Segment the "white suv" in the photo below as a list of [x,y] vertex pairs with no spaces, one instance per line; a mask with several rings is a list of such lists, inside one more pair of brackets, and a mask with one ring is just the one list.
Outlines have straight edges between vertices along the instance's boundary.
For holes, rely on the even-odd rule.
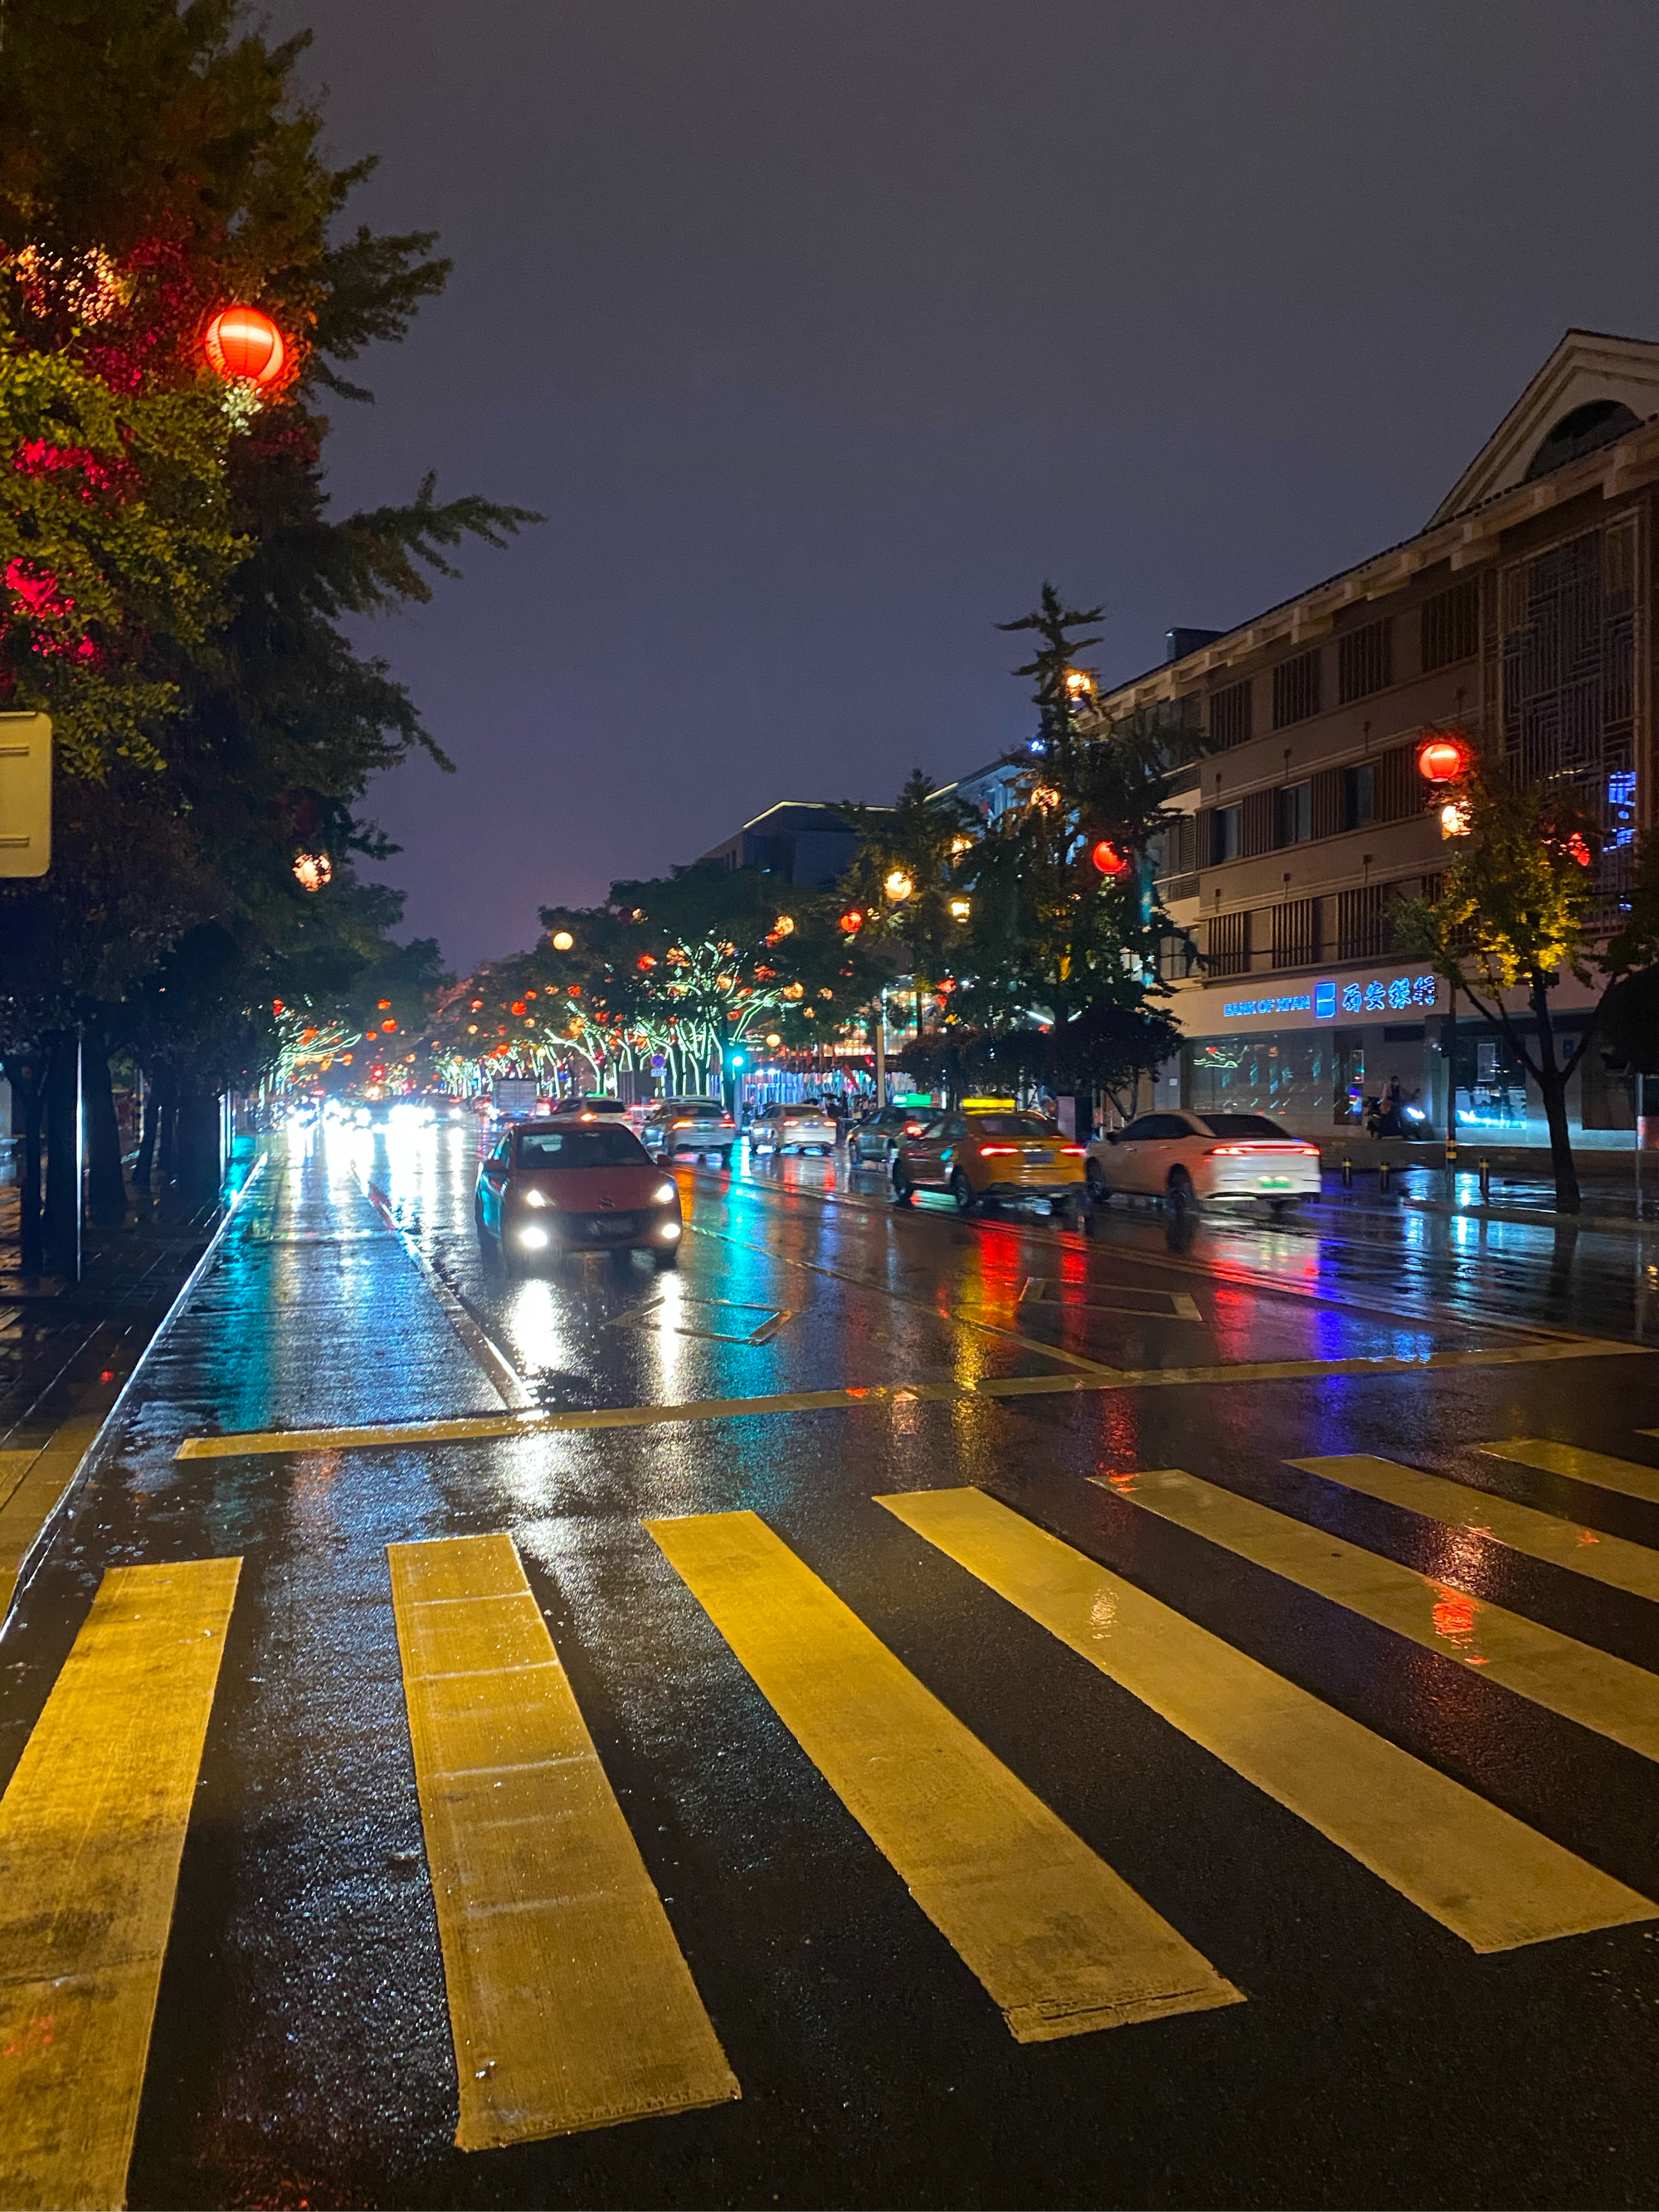
[[1294,1136],[1265,1115],[1250,1112],[1164,1112],[1141,1115],[1123,1128],[1097,1138],[1087,1147],[1085,1171],[1091,1198],[1103,1204],[1116,1193],[1164,1196],[1177,1212],[1200,1202],[1265,1202],[1277,1213],[1303,1197],[1320,1194],[1320,1147]]

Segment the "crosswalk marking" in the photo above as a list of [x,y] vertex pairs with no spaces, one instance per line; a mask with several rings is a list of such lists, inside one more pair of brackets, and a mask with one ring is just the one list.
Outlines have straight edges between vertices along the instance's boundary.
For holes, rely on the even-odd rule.
[[459,2148],[480,2149],[724,2102],[741,2094],[623,1813],[608,1782],[511,1540],[503,1534],[389,1546],[392,1594],[420,1803],[443,1955],[459,2090]]
[[109,1571],[0,1802],[0,2206],[121,2206],[187,1824],[241,1562],[234,1558]]
[[1480,1445],[1480,1454],[1540,1471],[1559,1474],[1640,1499],[1659,1503],[1659,1469],[1548,1439],[1520,1439]]
[[1095,1482],[1240,1557],[1448,1658],[1469,1666],[1522,1696],[1650,1759],[1659,1759],[1659,1676],[1468,1592],[1467,1577],[1454,1571],[1437,1583],[1413,1569],[1364,1549],[1238,1494],[1174,1468]]
[[877,1502],[1153,1710],[1349,1853],[1480,1953],[1656,1917],[1654,1905],[1476,1795],[1254,1660],[981,1492],[958,1488],[884,1497]]
[[1000,2007],[1017,2041],[1039,2041],[1236,2002],[1242,1996],[940,1704],[829,1588],[752,1512],[732,1512],[645,1523],[790,1732]]
[[1504,1547],[1650,1601],[1659,1601],[1659,1552],[1604,1532],[1590,1529],[1486,1491],[1385,1459],[1365,1455],[1307,1456],[1286,1463],[1326,1480],[1501,1543]]

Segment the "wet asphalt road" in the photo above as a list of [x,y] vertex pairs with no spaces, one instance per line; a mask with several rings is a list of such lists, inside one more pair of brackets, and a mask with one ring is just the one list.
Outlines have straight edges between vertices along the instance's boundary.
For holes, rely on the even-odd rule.
[[[1218,1221],[1176,1240],[1156,1212],[1115,1209],[1079,1235],[1023,1212],[963,1223],[939,1200],[896,1214],[877,1170],[792,1158],[726,1177],[682,1169],[688,1237],[677,1274],[596,1259],[548,1278],[508,1280],[478,1254],[471,1213],[477,1141],[462,1127],[409,1136],[278,1139],[195,1296],[142,1369],[102,1456],[0,1645],[0,1768],[13,1768],[106,1566],[239,1554],[244,1562],[181,1874],[128,2186],[132,2204],[1649,2204],[1659,2184],[1659,1919],[1483,1955],[871,1502],[881,1493],[972,1485],[1637,1891],[1659,1899],[1653,1763],[1463,1664],[1485,1601],[1659,1669],[1653,1603],[1286,1466],[1310,1455],[1366,1453],[1443,1474],[1602,1535],[1659,1547],[1659,1504],[1476,1454],[1483,1442],[1540,1437],[1659,1466],[1659,1358],[1576,1346],[1656,1335],[1646,1246],[1629,1236],[1321,1212],[1289,1229]],[[485,2153],[456,2150],[456,2067],[391,1605],[387,1543],[498,1530],[513,1536],[619,1802],[738,2081],[742,2101]],[[1247,1997],[1228,2008],[1025,2046],[803,1752],[641,1522],[740,1508],[757,1512],[964,1724]],[[1446,1651],[1424,1648],[1087,1480],[1176,1467],[1476,1595],[1443,1605]],[[416,1446],[174,1459],[186,1436],[599,1407],[647,1407],[847,1389],[873,1394],[841,1407]],[[975,1384],[1064,1372],[1089,1388],[994,1398]]]

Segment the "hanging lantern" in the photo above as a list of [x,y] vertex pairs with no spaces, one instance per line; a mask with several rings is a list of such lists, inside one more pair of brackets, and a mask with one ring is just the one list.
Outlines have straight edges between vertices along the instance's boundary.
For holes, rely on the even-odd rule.
[[1442,733],[1427,738],[1419,747],[1416,757],[1419,771],[1427,781],[1437,784],[1455,781],[1466,773],[1471,756],[1468,748],[1461,739]]
[[840,916],[838,925],[842,931],[849,936],[855,934],[862,927],[865,918],[861,911],[855,909],[849,909]]
[[313,893],[319,891],[331,880],[331,861],[325,853],[302,853],[296,856],[293,866],[293,876],[305,891]]
[[888,899],[894,903],[902,903],[912,896],[914,890],[913,879],[901,868],[894,868],[885,878],[884,888]]
[[574,947],[574,938],[568,930],[561,930],[554,933],[551,942],[555,949],[562,951],[568,951]]
[[1091,864],[1101,875],[1109,878],[1119,878],[1127,871],[1131,864],[1129,856],[1110,839],[1102,838],[1093,845],[1091,854]]
[[209,324],[202,343],[210,364],[222,376],[264,386],[280,375],[287,353],[279,326],[260,309],[237,305],[218,313]]

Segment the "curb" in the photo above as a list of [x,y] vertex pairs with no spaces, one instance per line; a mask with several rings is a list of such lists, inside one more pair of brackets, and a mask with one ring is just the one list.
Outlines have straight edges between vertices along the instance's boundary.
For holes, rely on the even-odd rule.
[[58,1530],[64,1507],[84,1475],[90,1473],[128,1398],[155,1351],[174,1325],[198,1284],[215,1260],[244,1199],[264,1170],[270,1155],[263,1152],[258,1156],[191,1273],[179,1290],[134,1367],[48,1510],[37,1533],[20,1559],[8,1604],[0,1623],[0,1638],[10,1629],[21,1596],[26,1592]]

